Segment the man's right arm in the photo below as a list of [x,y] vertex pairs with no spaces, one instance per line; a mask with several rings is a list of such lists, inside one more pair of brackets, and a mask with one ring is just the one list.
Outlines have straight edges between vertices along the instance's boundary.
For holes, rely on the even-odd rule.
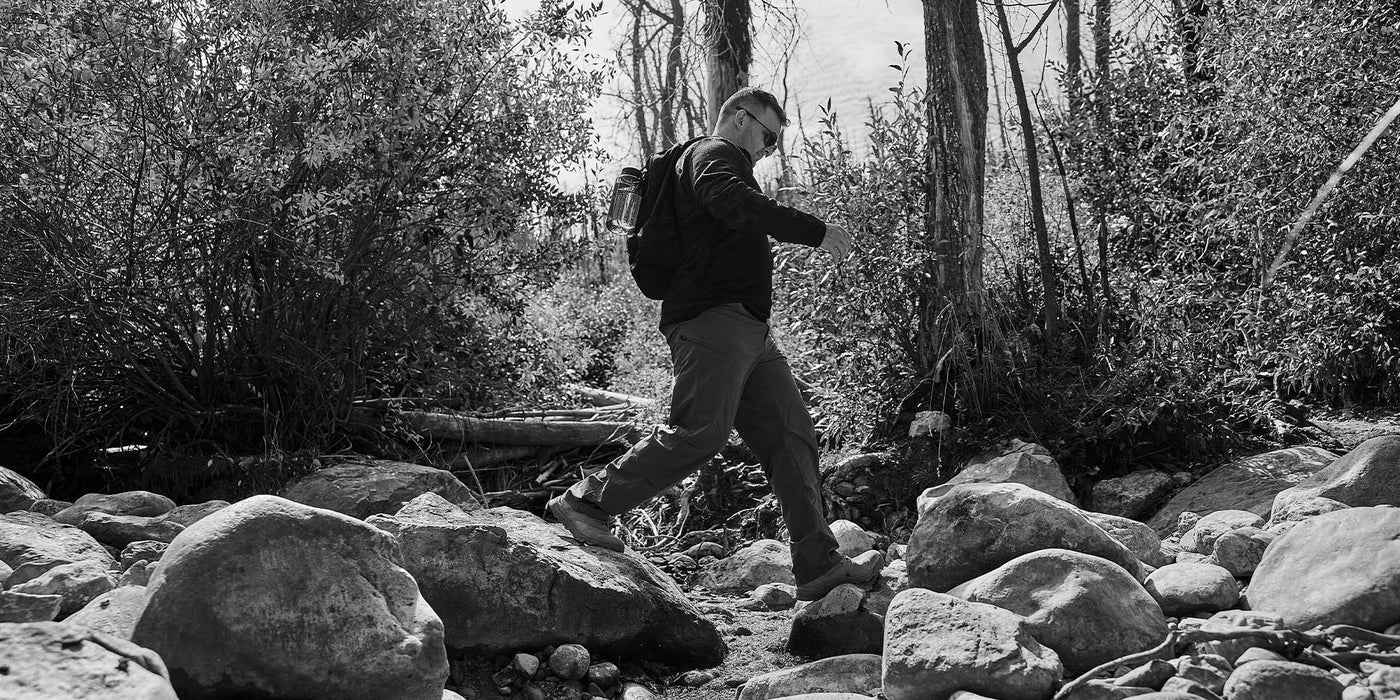
[[827,230],[826,224],[816,217],[773,200],[751,186],[745,176],[748,171],[746,162],[739,160],[748,158],[737,146],[719,139],[705,139],[696,144],[689,155],[694,190],[702,206],[714,216],[734,229],[772,237],[779,241],[805,244],[814,247],[821,246]]

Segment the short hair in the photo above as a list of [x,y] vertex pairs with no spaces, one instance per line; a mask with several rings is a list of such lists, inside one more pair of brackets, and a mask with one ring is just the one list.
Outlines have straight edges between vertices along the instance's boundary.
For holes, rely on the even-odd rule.
[[771,109],[777,116],[782,126],[787,126],[789,123],[784,110],[775,96],[771,93],[759,88],[746,86],[740,88],[722,104],[719,119],[723,120],[734,115],[740,107],[751,112],[765,107]]

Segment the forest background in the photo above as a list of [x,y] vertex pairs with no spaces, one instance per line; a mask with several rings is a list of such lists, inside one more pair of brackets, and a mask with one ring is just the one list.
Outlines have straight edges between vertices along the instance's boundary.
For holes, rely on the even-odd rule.
[[[275,480],[312,467],[320,455],[360,449],[412,459],[422,442],[389,420],[367,435],[353,408],[429,408],[477,415],[571,400],[570,382],[664,399],[669,361],[655,333],[656,306],[633,289],[618,239],[603,226],[609,174],[623,160],[709,130],[716,92],[746,79],[759,23],[802,33],[797,3],[722,0],[580,4],[546,1],[532,14],[508,13],[500,2],[436,0],[76,0],[37,2],[0,2],[0,445],[2,458],[61,496],[123,483],[191,485],[239,470]],[[1394,403],[1400,383],[1396,232],[1400,137],[1383,132],[1303,229],[1289,227],[1400,94],[1400,5],[1379,0],[1114,2],[923,0],[926,46],[890,45],[888,83],[861,113],[806,112],[762,177],[769,194],[852,228],[858,252],[842,264],[780,245],[775,328],[797,374],[815,386],[814,410],[828,448],[872,447],[898,440],[900,409],[941,410],[954,421],[934,449],[935,473],[997,439],[1016,437],[1046,445],[1076,483],[1145,466],[1181,467],[1212,460],[1245,440],[1285,441],[1308,409]],[[1051,30],[1067,34],[1044,89],[1018,96],[1013,59]],[[613,54],[584,50],[602,11],[624,18]],[[603,134],[631,134],[633,151],[608,152]],[[661,421],[663,406],[636,420]]]

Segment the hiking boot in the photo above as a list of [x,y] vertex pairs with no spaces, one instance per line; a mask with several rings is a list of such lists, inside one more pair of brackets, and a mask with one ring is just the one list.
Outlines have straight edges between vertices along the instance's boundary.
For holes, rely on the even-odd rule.
[[582,511],[568,500],[567,493],[548,500],[547,511],[565,526],[572,536],[585,544],[598,546],[618,552],[624,551],[624,542],[612,533],[608,520],[590,515]]
[[842,556],[841,561],[825,573],[813,580],[797,587],[797,599],[801,601],[813,601],[822,599],[833,589],[839,585],[849,583],[867,586],[873,583],[884,565],[883,555],[877,551],[871,550],[851,558]]

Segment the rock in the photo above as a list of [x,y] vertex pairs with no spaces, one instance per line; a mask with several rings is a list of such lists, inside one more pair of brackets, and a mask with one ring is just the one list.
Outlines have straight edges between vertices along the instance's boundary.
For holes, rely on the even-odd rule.
[[1064,670],[1056,654],[1033,639],[1023,617],[994,606],[970,602],[922,588],[910,588],[898,594],[889,609],[886,619],[882,680],[884,695],[889,700],[920,700],[945,697],[958,689],[981,693],[1003,700],[1042,700],[1050,696]]
[[580,547],[567,538],[562,526],[547,524],[534,515],[502,507],[467,513],[431,492],[415,499],[393,516],[375,515],[368,521],[398,537],[407,569],[416,578],[424,596],[445,622],[447,644],[479,654],[511,653],[522,648],[538,648],[562,639],[570,639],[603,656],[660,660],[678,668],[713,667],[723,659],[725,648],[719,632],[665,573],[641,558],[596,547]]
[[1236,668],[1245,664],[1257,661],[1286,661],[1287,659],[1277,652],[1267,649],[1259,647],[1253,647],[1243,651],[1234,664]]
[[1214,543],[1213,552],[1210,556],[1212,562],[1224,568],[1236,577],[1250,577],[1263,556],[1264,550],[1279,536],[1275,533],[1253,527],[1245,527],[1222,534]]
[[1105,558],[1122,567],[1136,578],[1142,565],[1129,550],[1091,522],[1074,506],[1020,484],[968,484],[957,487],[941,497],[930,498],[928,490],[919,499],[919,517],[910,540],[906,558],[911,586],[944,591],[990,571],[1023,554],[1050,548],[1068,549]]
[[172,510],[175,506],[174,502],[167,497],[146,491],[137,490],[111,494],[87,494],[77,499],[74,505],[61,511],[53,516],[54,520],[61,523],[79,526],[89,512],[98,512],[116,515],[144,516],[148,517],[162,515]]
[[60,595],[62,600],[58,614],[60,619],[79,610],[95,598],[115,588],[116,581],[104,564],[95,560],[83,560],[53,567],[32,579],[10,587],[10,591],[40,595]]
[[600,662],[589,667],[586,678],[591,683],[596,685],[602,689],[606,689],[611,688],[617,684],[620,678],[620,670],[616,665],[610,662]]
[[22,475],[8,468],[0,466],[0,513],[29,510],[35,501],[47,498],[41,488]]
[[1291,501],[1306,497],[1319,497],[1331,499],[1353,507],[1389,505],[1400,506],[1400,435],[1385,435],[1368,440],[1295,486],[1278,493],[1272,504],[1274,510],[1285,510]]
[[521,678],[529,678],[534,676],[541,666],[540,658],[532,654],[522,653],[518,653],[513,656],[510,668],[516,672]]
[[790,696],[785,700],[873,700],[872,696],[863,694],[853,693],[823,692],[816,692]]
[[[1277,630],[1283,627],[1282,619],[1276,615],[1254,611],[1226,610],[1216,613],[1200,625],[1203,630],[1232,631],[1242,629]],[[1264,637],[1247,638],[1240,638],[1201,642],[1193,645],[1193,652],[1199,654],[1215,654],[1232,664],[1240,663],[1239,659],[1249,650],[1268,646],[1275,643],[1270,642]]]
[[168,542],[151,540],[138,540],[128,544],[121,553],[119,562],[122,569],[127,569],[138,561],[156,562],[162,557],[168,546]]
[[744,607],[757,610],[787,610],[793,608],[796,602],[796,587],[785,584],[766,584],[759,587],[750,593],[748,603]]
[[765,539],[759,540],[712,564],[696,576],[695,584],[716,592],[744,594],[754,590],[759,586],[771,583],[776,583],[795,586],[790,550],[787,545],[776,540]]
[[154,654],[129,642],[79,626],[52,622],[0,625],[0,659],[4,659],[6,672],[0,675],[0,696],[10,700],[54,700],[60,698],[91,700],[178,700],[161,660]]
[[147,540],[167,543],[184,530],[184,526],[177,523],[167,521],[163,516],[155,517],[110,514],[100,511],[90,511],[84,514],[80,522],[72,523],[104,544],[119,548],[123,548],[133,542]]
[[1233,668],[1230,663],[1220,656],[1211,654],[1200,654],[1177,658],[1175,664],[1177,676],[1195,683],[1218,695],[1222,690]]
[[959,485],[974,483],[1019,483],[1071,504],[1078,504],[1076,499],[1057,463],[1046,453],[1018,451],[1007,454],[972,461],[944,484],[925,491],[925,497],[933,498],[940,497]]
[[866,596],[865,605],[868,610],[876,614],[883,616],[896,594],[909,586],[906,562],[901,559],[890,563],[881,571],[878,584]]
[[229,501],[219,500],[212,500],[201,503],[177,506],[163,516],[167,521],[186,527],[230,505]]
[[1153,689],[1160,688],[1162,684],[1176,673],[1176,668],[1173,663],[1160,659],[1152,659],[1112,681],[1117,685],[1124,687],[1144,687]]
[[875,539],[858,525],[845,519],[832,522],[830,526],[838,542],[838,551],[842,554],[850,557],[854,557],[864,552],[875,548]]
[[867,610],[863,604],[866,590],[854,584],[843,584],[836,587],[822,599],[806,605],[794,617],[786,647],[787,651],[798,656],[810,658],[822,658],[852,654],[880,653],[883,642],[883,621],[880,616]]
[[1193,700],[1199,700],[1203,698],[1216,698],[1220,695],[1198,682],[1185,678],[1175,676],[1170,678],[1163,684],[1161,692],[1178,694]]
[[1048,549],[1023,555],[991,572],[952,589],[949,594],[973,602],[991,604],[1025,617],[1027,627],[1037,641],[1056,652],[1067,671],[1079,674],[1100,664],[1159,645],[1169,633],[1163,612],[1137,581],[1118,566],[1102,558],[1062,549]]
[[1102,529],[1131,552],[1143,563],[1153,567],[1159,567],[1171,562],[1163,555],[1162,542],[1154,530],[1142,522],[1114,515],[1083,510],[1082,514],[1091,522]]
[[714,673],[710,671],[692,670],[682,674],[679,681],[682,686],[698,688],[712,681],[716,677]]
[[1309,665],[1285,661],[1262,660],[1237,667],[1224,685],[1224,697],[1230,700],[1341,700],[1343,686],[1324,670]]
[[1202,700],[1203,696],[1179,691],[1160,691],[1134,696],[1134,700]]
[[721,543],[710,541],[703,541],[692,545],[681,553],[697,561],[703,557],[723,558],[726,553],[725,548]]
[[1379,631],[1400,620],[1400,508],[1359,507],[1319,515],[1299,523],[1275,540],[1265,553],[1250,582],[1249,604],[1252,609],[1276,613],[1287,626],[1306,629],[1319,625],[1348,624]]
[[882,657],[877,654],[850,654],[830,657],[799,666],[766,673],[750,679],[740,691],[737,700],[767,700],[817,692],[855,693],[862,694],[881,686]]
[[1280,524],[1305,520],[1316,515],[1345,509],[1351,506],[1332,499],[1316,496],[1301,496],[1283,501],[1272,511],[1266,528]]
[[1244,458],[1218,468],[1176,494],[1147,523],[1160,534],[1169,534],[1177,524],[1178,516],[1184,512],[1208,513],[1220,510],[1247,510],[1261,517],[1268,517],[1276,494],[1303,481],[1337,459],[1337,455],[1319,447],[1294,447]]
[[47,516],[51,518],[59,512],[75,504],[71,502],[45,498],[41,498],[34,501],[27,510]]
[[397,700],[439,699],[449,671],[440,621],[422,597],[412,577],[402,568],[400,551],[392,537],[347,516],[270,496],[253,496],[196,522],[173,540],[150,583],[148,605],[136,624],[132,640],[159,653],[170,669],[174,685],[184,699],[238,695]]
[[1174,563],[1192,564],[1199,563],[1213,563],[1209,555],[1200,554],[1195,552],[1183,551],[1177,553]]
[[657,696],[644,686],[633,682],[623,683],[618,694],[614,700],[657,700]]
[[117,587],[130,586],[148,586],[149,580],[155,569],[155,564],[149,561],[139,560],[122,572],[117,581]]
[[145,609],[147,598],[147,589],[142,586],[123,586],[112,589],[92,600],[84,607],[65,619],[65,623],[79,625],[106,633],[125,640],[130,640],[137,621]]
[[585,677],[591,665],[591,657],[589,651],[584,646],[577,644],[563,644],[556,648],[554,652],[549,656],[548,663],[554,674],[566,680],[577,680]]
[[1264,523],[1264,518],[1249,511],[1237,510],[1221,510],[1204,515],[1193,528],[1181,537],[1180,544],[1183,550],[1208,555],[1212,553],[1215,540],[1225,533],[1244,527],[1258,527]]
[[57,618],[64,596],[52,594],[37,594],[25,593],[12,590],[0,591],[0,623],[15,623],[48,622]]
[[482,505],[467,487],[450,472],[418,464],[365,458],[334,465],[303,476],[285,487],[281,495],[285,498],[311,506],[328,509],[361,519],[377,514],[393,514],[405,504],[424,493],[434,493],[468,511],[481,509]]
[[1221,567],[1212,564],[1196,563],[1176,563],[1159,568],[1147,577],[1144,586],[1148,592],[1158,603],[1164,613],[1169,616],[1178,616],[1199,612],[1214,612],[1231,608],[1238,602],[1240,590],[1239,585],[1231,574]]
[[1090,497],[1090,510],[1132,519],[1141,518],[1154,506],[1168,496],[1176,487],[1176,483],[1169,474],[1150,469],[1132,472],[1122,477],[1101,480],[1093,485]]
[[1153,692],[1153,688],[1149,687],[1131,686],[1120,685],[1104,679],[1093,679],[1079,686],[1067,695],[1063,696],[1060,700],[1122,700],[1128,698],[1136,698],[1145,693]]
[[49,517],[33,512],[16,512],[0,515],[0,559],[14,570],[7,580],[7,584],[12,586],[34,578],[56,566],[87,560],[97,561],[105,568],[115,567],[115,559],[91,536],[75,527],[57,523]]

